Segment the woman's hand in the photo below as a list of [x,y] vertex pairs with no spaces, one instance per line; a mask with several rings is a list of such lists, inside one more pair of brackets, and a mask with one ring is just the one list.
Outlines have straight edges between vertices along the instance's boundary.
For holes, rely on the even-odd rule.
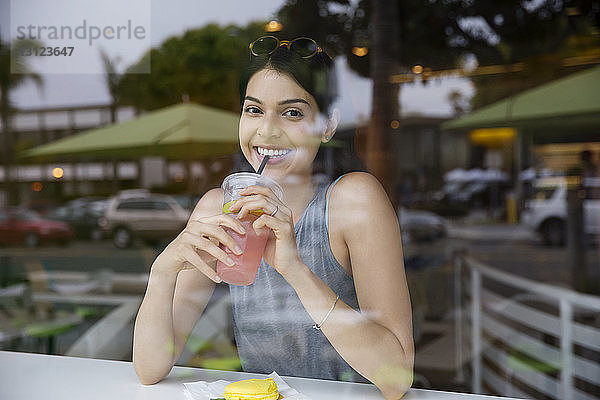
[[264,212],[253,224],[253,228],[257,232],[262,229],[270,229],[272,234],[267,243],[263,257],[268,264],[272,266],[285,277],[287,272],[301,259],[297,248],[294,225],[291,211],[274,193],[270,188],[254,185],[239,192],[242,196],[228,209],[233,212],[238,212],[238,219],[245,219],[251,211],[260,210]]
[[234,262],[218,244],[222,244],[231,250],[236,255],[241,254],[241,250],[235,241],[223,228],[227,227],[244,236],[245,230],[238,220],[230,215],[222,214],[198,219],[190,218],[185,228],[165,249],[157,258],[151,268],[165,272],[177,273],[182,270],[195,268],[216,283],[223,281],[217,275],[214,268],[216,259],[227,265],[233,266]]

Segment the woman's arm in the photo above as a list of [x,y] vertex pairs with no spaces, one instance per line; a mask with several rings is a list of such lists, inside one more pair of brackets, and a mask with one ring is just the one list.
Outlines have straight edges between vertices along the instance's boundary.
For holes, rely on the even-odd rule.
[[[158,382],[168,374],[183,350],[189,334],[198,320],[213,292],[215,281],[220,282],[214,271],[217,257],[224,262],[227,256],[215,243],[215,238],[229,246],[233,246],[233,239],[221,229],[220,225],[239,230],[242,226],[231,217],[221,215],[222,195],[221,190],[211,190],[199,201],[185,229],[165,249],[156,259],[151,268],[147,289],[136,319],[134,331],[133,362],[135,370],[141,382],[145,384],[152,384]],[[213,237],[212,243],[207,237]]]
[[[379,182],[371,175],[363,173],[353,173],[345,176],[333,187],[330,199],[330,226],[341,232],[348,252],[360,309],[358,313],[340,300],[322,327],[322,331],[338,352],[355,370],[379,387],[386,399],[400,399],[411,385],[414,359],[410,298],[404,270],[400,231],[396,214]],[[294,268],[287,269],[284,276],[294,288],[307,311],[316,323],[320,322],[335,301],[335,295],[329,287],[303,264],[299,264]]]

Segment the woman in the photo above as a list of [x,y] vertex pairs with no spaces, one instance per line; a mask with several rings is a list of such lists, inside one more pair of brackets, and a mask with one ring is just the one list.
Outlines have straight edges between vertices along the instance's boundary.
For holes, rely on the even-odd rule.
[[[401,398],[411,384],[414,353],[412,334],[410,301],[404,270],[400,234],[395,213],[382,187],[372,175],[360,172],[346,173],[332,184],[314,178],[314,161],[321,144],[331,140],[337,128],[337,113],[327,114],[331,103],[331,59],[312,39],[302,38],[282,42],[273,37],[262,37],[251,43],[251,62],[242,75],[240,86],[242,108],[239,129],[240,147],[247,161],[256,169],[266,154],[272,154],[263,173],[282,185],[284,195],[281,201],[267,188],[252,186],[242,192],[243,197],[229,208],[242,220],[252,210],[262,209],[264,213],[252,224],[255,229],[267,228],[271,233],[255,283],[249,286],[230,286],[236,344],[245,371],[341,380],[357,373],[377,385],[387,399]],[[223,228],[230,228],[244,235],[243,227],[236,218],[222,213],[223,191],[213,188],[199,201],[186,227],[155,260],[152,266],[147,290],[136,320],[133,352],[135,369],[143,384],[153,384],[166,376],[181,353],[187,338],[203,311],[219,278],[215,271],[216,260],[231,264],[219,244],[240,255],[234,240]]]

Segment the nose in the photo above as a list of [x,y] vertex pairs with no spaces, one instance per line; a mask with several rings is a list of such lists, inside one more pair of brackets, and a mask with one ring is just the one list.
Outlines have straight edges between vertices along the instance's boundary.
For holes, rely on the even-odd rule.
[[257,130],[257,135],[263,138],[277,138],[281,137],[282,133],[279,126],[276,122],[273,117],[266,116],[258,127]]

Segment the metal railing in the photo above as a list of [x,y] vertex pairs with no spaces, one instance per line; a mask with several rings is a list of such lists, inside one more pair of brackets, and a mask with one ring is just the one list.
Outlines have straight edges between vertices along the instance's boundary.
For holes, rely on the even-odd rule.
[[[534,281],[500,271],[462,254],[456,254],[455,259],[455,278],[457,375],[458,380],[464,381],[465,367],[462,363],[464,347],[462,340],[463,334],[470,331],[471,373],[472,389],[474,393],[490,392],[501,395],[525,398],[551,398],[563,400],[589,400],[600,399],[600,297],[578,293],[568,289]],[[466,317],[470,319],[470,329],[465,328]]]

